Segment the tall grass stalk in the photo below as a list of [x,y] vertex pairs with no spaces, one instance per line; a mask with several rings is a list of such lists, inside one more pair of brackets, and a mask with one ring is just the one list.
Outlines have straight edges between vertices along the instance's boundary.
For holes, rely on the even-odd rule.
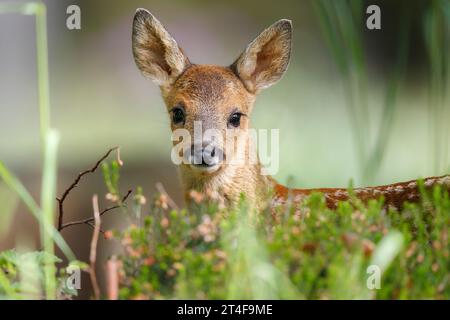
[[[37,59],[37,68],[38,82],[39,98],[40,122],[41,138],[45,145],[44,140],[51,136],[49,133],[50,127],[50,103],[49,80],[48,55],[47,33],[46,10],[46,6],[42,3],[34,3],[29,8],[31,13],[35,15],[36,19]],[[49,146],[45,146],[44,148],[46,151]],[[51,141],[47,142],[51,144]]]
[[[41,209],[30,194],[25,187],[16,176],[11,173],[4,164],[0,160],[0,177],[9,188],[16,193],[25,205],[30,213],[41,223],[43,215]],[[59,247],[69,261],[75,260],[75,256],[73,252],[67,244],[64,239],[54,226],[55,225],[48,225],[46,221],[42,222],[46,225],[45,229],[55,242],[55,244]]]
[[0,202],[2,205],[0,216],[0,236],[8,231],[13,221],[14,213],[18,206],[19,202],[19,198],[15,193],[11,191],[5,186],[0,181]]
[[46,7],[44,3],[40,2],[31,2],[27,3],[4,3],[0,4],[0,13],[18,13],[26,15],[31,15],[35,17],[36,40],[37,74],[39,115],[40,119],[40,132],[42,144],[42,150],[45,150],[45,140],[50,127],[50,97],[49,88],[48,53],[47,28],[46,13]]
[[230,256],[230,271],[227,290],[228,292],[227,299],[298,299],[303,297],[296,289],[286,275],[270,262],[269,256],[265,247],[260,244],[259,235],[252,224],[256,223],[255,217],[250,211],[243,200],[238,211],[235,216],[229,218],[237,221],[233,221],[234,226],[224,239],[224,246],[228,255]]
[[[362,0],[339,0],[331,2],[323,0],[313,2],[324,35],[334,59],[343,78],[344,89],[347,100],[348,115],[352,129],[352,135],[357,157],[360,180],[364,184],[373,182],[380,168],[387,146],[388,138],[392,132],[394,115],[397,107],[396,99],[398,87],[406,61],[409,25],[405,24],[402,28],[399,41],[400,45],[397,67],[386,89],[385,97],[381,120],[377,125],[376,136],[371,135],[373,125],[369,108],[368,75],[363,42],[362,31],[365,27],[364,18],[364,8]],[[410,21],[408,15],[406,21]]]
[[450,49],[450,1],[446,0],[433,0],[429,11],[425,17],[424,25],[426,45],[428,51],[429,65],[429,124],[432,150],[433,158],[433,171],[437,174],[445,173],[449,165],[448,160],[449,142],[449,134],[450,104],[448,90],[449,81]]
[[400,33],[395,68],[390,76],[386,90],[384,104],[380,126],[374,145],[366,165],[365,171],[369,181],[373,181],[382,162],[384,154],[388,144],[388,140],[394,124],[396,105],[400,85],[404,76],[408,59],[408,47],[410,36],[410,17],[407,11],[405,17],[400,22]]
[[[346,93],[348,113],[356,152],[358,165],[364,162],[366,144],[364,136],[366,132],[362,129],[359,111],[361,109],[356,108],[357,104],[354,100],[355,96],[353,92],[353,85],[359,82],[354,80],[358,75],[347,52],[344,48],[343,41],[349,41],[354,45],[350,48],[357,51],[355,39],[350,39],[350,35],[346,35],[343,29],[348,30],[353,30],[345,19],[340,19],[337,11],[342,12],[347,12],[347,7],[343,8],[342,6],[347,4],[339,1],[332,3],[320,0],[312,2],[315,8],[319,18],[319,22],[323,31],[326,40],[329,46],[338,68],[344,79],[344,89]],[[354,53],[353,56],[360,56]],[[355,33],[350,34],[355,37]]]
[[[44,154],[44,163],[42,183],[41,202],[43,215],[40,221],[41,242],[42,242],[45,252],[54,255],[54,243],[48,228],[54,225],[54,215],[56,192],[57,170],[57,148],[59,139],[59,135],[53,130],[49,130],[46,139]],[[49,259],[46,262],[44,271],[45,277],[45,281],[46,299],[55,299],[56,285],[55,280],[56,270],[54,262]]]
[[[69,260],[75,260],[75,255],[61,236],[54,227],[54,214],[57,174],[57,148],[59,137],[56,131],[50,129],[50,104],[48,58],[46,7],[43,2],[31,2],[27,3],[0,3],[0,13],[17,13],[27,15],[33,15],[35,19],[36,37],[37,75],[41,146],[43,157],[43,171],[41,190],[41,206],[39,207],[23,185],[6,167],[1,161],[0,164],[0,176],[11,190],[15,191],[39,223],[41,241],[44,251],[50,255],[54,255],[54,244],[56,243]],[[54,261],[47,259],[44,268],[44,280],[46,299],[52,299],[56,298],[56,270]],[[2,283],[2,287],[7,288],[7,284]]]

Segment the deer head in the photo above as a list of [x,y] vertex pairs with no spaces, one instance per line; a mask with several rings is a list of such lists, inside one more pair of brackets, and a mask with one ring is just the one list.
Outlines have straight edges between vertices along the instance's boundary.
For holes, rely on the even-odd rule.
[[[200,191],[209,191],[226,200],[236,199],[242,191],[252,198],[258,188],[267,188],[267,181],[259,176],[259,164],[232,165],[226,160],[237,157],[236,152],[249,152],[248,147],[241,149],[227,147],[225,136],[232,131],[234,136],[245,135],[249,127],[249,119],[256,96],[261,90],[275,84],[284,74],[288,66],[291,48],[291,22],[287,20],[280,20],[269,27],[250,43],[233,64],[227,67],[211,65],[199,65],[191,63],[177,43],[158,20],[146,9],[138,9],[133,20],[132,46],[135,62],[143,74],[159,86],[169,114],[172,132],[182,129],[194,138],[188,146],[182,150],[183,158],[188,160],[180,164],[183,183],[186,189],[196,189]],[[203,133],[213,130],[213,134],[208,137],[195,132],[200,126]]]

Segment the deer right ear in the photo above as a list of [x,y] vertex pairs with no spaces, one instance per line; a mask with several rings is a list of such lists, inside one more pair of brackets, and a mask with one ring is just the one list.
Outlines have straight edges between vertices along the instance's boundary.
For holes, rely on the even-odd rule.
[[190,63],[176,42],[159,21],[148,11],[144,9],[138,9],[135,14],[133,23],[132,42],[133,53],[136,64],[143,74],[151,79],[160,86],[166,86],[171,85]]

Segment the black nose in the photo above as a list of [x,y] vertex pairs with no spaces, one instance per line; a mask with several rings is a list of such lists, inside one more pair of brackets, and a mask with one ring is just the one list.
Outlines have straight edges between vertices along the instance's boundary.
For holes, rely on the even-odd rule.
[[218,164],[223,161],[223,151],[219,148],[210,144],[205,147],[198,145],[193,144],[191,147],[191,151],[192,163],[196,165],[207,166],[213,166]]

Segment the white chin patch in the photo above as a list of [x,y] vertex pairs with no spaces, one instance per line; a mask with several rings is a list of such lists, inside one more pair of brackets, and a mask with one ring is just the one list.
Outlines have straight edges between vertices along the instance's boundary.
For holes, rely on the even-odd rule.
[[195,165],[191,164],[190,167],[194,170],[204,173],[209,173],[207,174],[213,173],[219,169],[220,165],[218,164],[216,164],[211,166]]

